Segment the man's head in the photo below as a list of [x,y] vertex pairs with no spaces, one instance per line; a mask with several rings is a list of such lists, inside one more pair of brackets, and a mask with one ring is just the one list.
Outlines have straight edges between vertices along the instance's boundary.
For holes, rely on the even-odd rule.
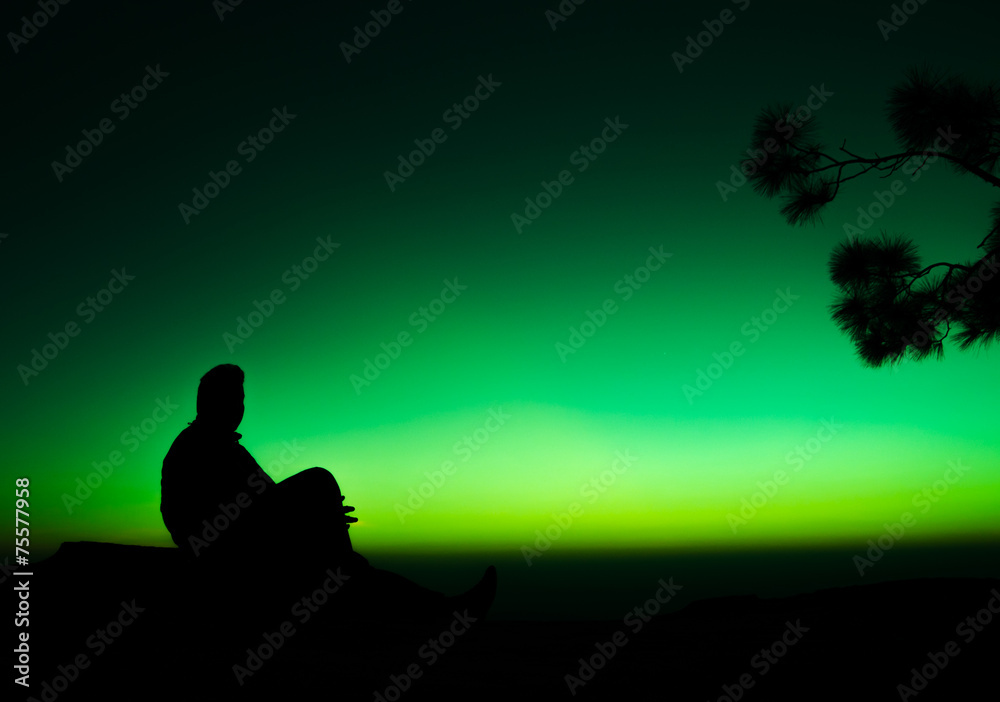
[[201,378],[197,395],[197,419],[201,422],[228,431],[236,431],[244,415],[244,393],[243,389],[244,373],[239,367],[233,364],[223,364],[213,368]]

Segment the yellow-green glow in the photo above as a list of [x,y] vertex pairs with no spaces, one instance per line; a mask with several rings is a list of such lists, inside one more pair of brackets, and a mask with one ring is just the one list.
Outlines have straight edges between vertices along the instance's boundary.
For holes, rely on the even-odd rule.
[[[913,544],[946,538],[976,540],[997,532],[993,496],[1000,488],[995,469],[999,455],[950,436],[835,417],[832,433],[821,432],[824,418],[731,419],[697,422],[663,418],[602,415],[552,406],[514,402],[480,406],[412,421],[323,434],[293,434],[294,421],[274,421],[268,430],[252,389],[263,381],[248,382],[244,443],[278,481],[314,464],[333,471],[360,520],[350,531],[356,548],[361,552],[507,550],[533,545],[539,531],[554,530],[559,548],[665,550],[756,548],[814,543],[863,544],[908,511],[917,521],[904,537]],[[116,471],[69,515],[57,493],[38,490],[34,518],[47,526],[40,532],[53,541],[70,532],[78,538],[170,545],[158,516],[159,459],[188,415],[180,410]],[[45,483],[72,494],[76,473],[65,470]],[[965,472],[952,485],[941,481],[956,460]],[[830,438],[813,454],[806,443],[819,433]],[[280,462],[286,445],[300,453],[288,465]],[[807,459],[797,462],[796,446],[803,446]],[[487,422],[492,412],[504,422]],[[758,507],[748,513],[744,499]]]

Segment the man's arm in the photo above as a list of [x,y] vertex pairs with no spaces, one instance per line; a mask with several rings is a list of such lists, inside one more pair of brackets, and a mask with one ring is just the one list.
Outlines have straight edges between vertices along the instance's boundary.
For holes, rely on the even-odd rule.
[[244,446],[238,445],[244,456],[244,460],[246,465],[247,481],[247,485],[255,490],[258,495],[268,488],[273,487],[276,483],[263,469]]

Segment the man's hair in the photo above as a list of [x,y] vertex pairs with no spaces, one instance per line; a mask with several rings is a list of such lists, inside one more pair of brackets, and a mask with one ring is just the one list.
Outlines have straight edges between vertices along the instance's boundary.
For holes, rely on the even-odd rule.
[[232,364],[222,364],[211,369],[200,379],[197,395],[196,408],[198,415],[202,415],[204,411],[210,412],[222,402],[240,389],[244,382],[244,373],[239,366]]

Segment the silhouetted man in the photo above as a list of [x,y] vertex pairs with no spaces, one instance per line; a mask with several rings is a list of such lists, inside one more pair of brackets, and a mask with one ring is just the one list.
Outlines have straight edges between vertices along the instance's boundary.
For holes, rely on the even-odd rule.
[[426,614],[440,614],[455,607],[471,607],[481,615],[489,608],[496,590],[496,571],[491,565],[478,585],[464,595],[452,599],[421,587],[399,575],[373,568],[352,547],[347,528],[358,519],[347,514],[355,509],[346,505],[338,483],[328,470],[314,466],[276,484],[239,442],[242,435],[236,432],[244,413],[243,371],[237,365],[225,364],[213,368],[202,377],[198,390],[196,419],[176,437],[164,460],[161,483],[161,512],[166,526],[176,544],[210,572],[229,574],[239,583],[276,565],[282,573],[275,581],[291,593],[312,592],[326,574],[344,574],[335,580],[348,582],[337,602],[351,602],[380,612],[424,610]]

